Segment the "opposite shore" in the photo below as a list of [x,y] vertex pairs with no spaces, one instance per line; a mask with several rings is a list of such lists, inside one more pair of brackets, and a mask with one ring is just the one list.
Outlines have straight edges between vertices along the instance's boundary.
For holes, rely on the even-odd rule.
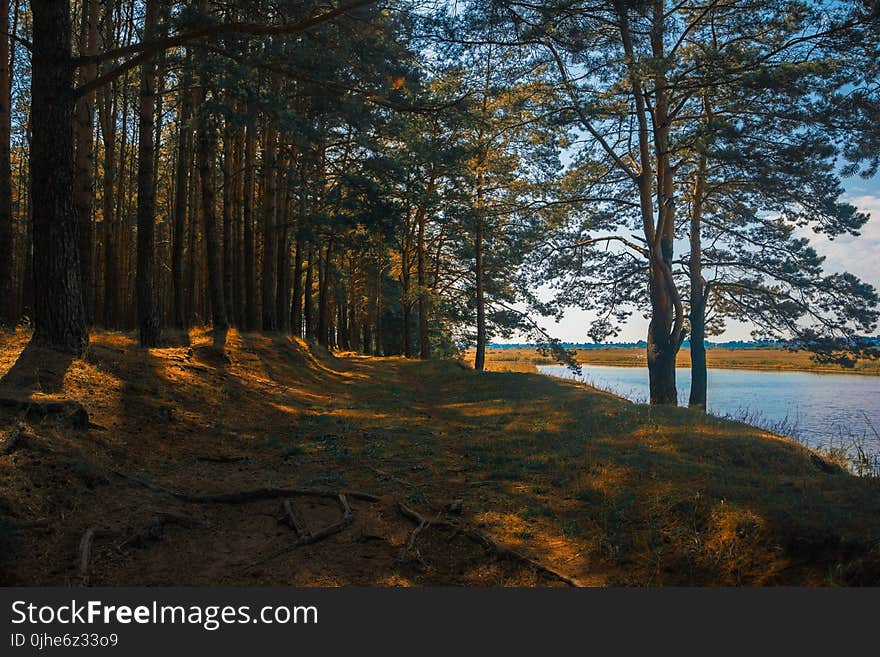
[[[814,362],[808,353],[800,351],[795,352],[780,348],[746,348],[736,349],[717,347],[707,349],[708,368],[713,369],[736,369],[770,371],[794,371],[829,374],[852,374],[874,376],[880,375],[880,361],[860,360],[852,367]],[[552,356],[540,354],[536,349],[525,347],[496,347],[487,349],[487,370],[502,371],[537,372],[537,366],[556,364]],[[576,360],[580,365],[646,367],[644,347],[608,347],[604,348],[576,349]],[[690,352],[683,348],[678,355],[677,366],[683,368],[691,367]],[[473,350],[466,355],[468,362],[473,362]]]

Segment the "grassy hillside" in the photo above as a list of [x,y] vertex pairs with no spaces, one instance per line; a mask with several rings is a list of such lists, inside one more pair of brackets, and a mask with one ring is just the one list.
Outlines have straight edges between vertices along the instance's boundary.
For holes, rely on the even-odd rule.
[[[807,352],[794,352],[779,348],[751,348],[745,349],[711,348],[707,350],[708,368],[733,369],[800,371],[808,372],[846,374],[880,375],[880,361],[860,360],[851,368],[833,364],[819,364],[813,361]],[[534,348],[495,348],[487,350],[487,370],[500,371],[535,372],[537,365],[555,364],[551,357],[539,354]],[[582,349],[577,351],[576,360],[583,365],[595,365],[645,367],[645,351],[641,348],[606,348]],[[678,353],[677,367],[689,368],[691,363],[689,350],[683,349]],[[467,358],[472,364],[474,355],[471,351]]]
[[[0,336],[0,399],[13,400],[0,407],[0,529],[5,583],[120,585],[564,585],[563,579],[586,585],[880,584],[880,481],[854,478],[802,447],[746,425],[693,415],[685,409],[658,409],[633,404],[588,387],[531,374],[475,372],[460,364],[330,355],[282,337],[229,333],[225,353],[214,349],[206,332],[194,331],[166,349],[140,350],[127,335],[99,332],[82,360],[24,347],[28,335]],[[76,429],[75,401],[88,412],[90,425]]]

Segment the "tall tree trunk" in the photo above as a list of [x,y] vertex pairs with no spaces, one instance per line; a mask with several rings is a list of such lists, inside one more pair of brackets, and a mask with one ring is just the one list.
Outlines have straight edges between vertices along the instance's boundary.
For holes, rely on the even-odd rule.
[[264,331],[276,331],[278,327],[276,313],[277,239],[276,226],[277,132],[271,125],[271,119],[266,129],[264,155],[263,226],[262,281],[262,327]]
[[82,299],[78,242],[78,220],[73,197],[75,164],[74,159],[73,126],[75,96],[73,88],[74,66],[71,54],[71,22],[69,0],[46,0],[32,4],[33,28],[31,100],[32,110],[31,174],[32,178],[34,286],[34,341],[79,356],[88,344],[88,331]]
[[[138,166],[137,183],[137,251],[136,282],[139,338],[142,347],[155,347],[161,343],[161,338],[155,256],[156,182],[155,159],[155,122],[156,96],[155,92],[156,66],[154,60],[142,65],[140,70]],[[153,37],[158,19],[158,0],[148,0],[145,4],[144,33],[146,40]]]
[[310,340],[314,339],[313,304],[313,283],[314,259],[315,247],[311,243],[308,250],[308,255],[306,269],[306,276],[304,292],[304,313],[305,335],[306,339]]
[[206,115],[206,109],[203,105],[200,111],[198,146],[198,160],[201,185],[203,226],[206,245],[208,287],[211,306],[213,328],[215,332],[223,331],[228,325],[225,305],[221,259],[221,251],[217,228],[215,183],[214,176],[214,148],[216,144],[211,118]]
[[420,359],[425,360],[430,358],[430,345],[428,327],[428,306],[426,262],[426,251],[425,238],[427,218],[427,211],[421,211],[418,223],[417,259],[418,300]]
[[12,173],[10,149],[11,127],[11,77],[9,65],[10,59],[10,40],[6,33],[6,27],[9,23],[10,0],[0,0],[0,24],[3,28],[0,38],[0,327],[14,328],[18,320],[15,299],[14,276],[14,256],[15,250],[12,207]]
[[251,121],[246,128],[244,172],[243,212],[244,232],[244,250],[246,327],[250,332],[259,329],[259,323],[257,312],[256,255],[253,208],[255,193],[255,179],[256,127],[255,122]]
[[[75,124],[75,188],[74,195],[79,221],[79,234],[81,281],[86,320],[89,325],[94,321],[94,225],[92,215],[94,192],[93,170],[94,166],[94,104],[95,94],[93,92],[79,97],[76,105]],[[84,56],[93,55],[97,51],[98,29],[98,0],[83,0],[81,11],[82,15],[80,37],[80,55]],[[80,67],[80,84],[91,82],[97,76],[97,65],[93,62],[87,62]]]
[[411,335],[411,320],[412,304],[410,296],[411,266],[411,257],[412,241],[410,235],[409,228],[406,228],[407,232],[401,252],[401,273],[400,277],[401,291],[402,334],[400,348],[405,358],[411,358],[412,354]]
[[[243,162],[244,140],[243,130],[239,128],[234,132],[233,153],[234,183],[235,191],[234,195],[232,228],[233,234],[233,268],[234,272],[233,293],[234,324],[241,329],[245,328],[244,286],[245,277],[244,266],[244,242],[242,233],[243,227],[242,215],[243,203],[244,178],[241,174]],[[241,103],[237,103],[237,108],[241,109]]]
[[189,66],[189,56],[184,62],[184,72],[181,79],[179,93],[177,158],[175,176],[175,192],[171,265],[172,274],[174,326],[179,329],[185,329],[187,325],[187,317],[185,301],[184,264],[184,250],[186,235],[186,217],[187,207],[192,135],[190,123],[192,112],[192,93],[190,89],[192,79]]
[[703,154],[699,160],[695,179],[690,221],[690,252],[689,271],[691,300],[690,309],[690,320],[691,328],[690,343],[691,365],[691,385],[689,401],[689,407],[705,411],[707,403],[707,370],[705,340],[705,314],[708,290],[702,274],[701,230],[707,166],[707,157]]
[[480,220],[475,237],[475,265],[476,303],[477,339],[474,369],[482,372],[485,368],[485,356],[487,336],[487,331],[485,314],[484,267],[484,241],[482,221]]
[[103,322],[106,327],[113,326],[118,315],[118,291],[119,281],[114,271],[114,265],[116,261],[116,229],[115,214],[116,204],[115,191],[116,165],[116,128],[115,85],[103,88],[99,111],[104,151],[102,190],[102,217],[104,256],[103,307]]
[[224,304],[230,317],[234,318],[235,312],[233,305],[233,252],[235,241],[232,234],[235,185],[235,174],[233,158],[233,131],[229,119],[225,125],[223,136],[223,192],[222,205],[223,227],[222,233],[223,241],[223,288]]
[[319,268],[318,320],[317,335],[318,343],[326,347],[329,346],[330,334],[329,295],[329,286],[331,271],[331,257],[333,242],[333,235],[328,238],[326,249],[318,264]]
[[293,335],[297,337],[302,337],[303,333],[302,320],[302,298],[303,294],[302,275],[303,254],[305,247],[303,235],[304,231],[303,225],[304,223],[303,204],[301,201],[300,208],[301,212],[298,222],[292,274],[293,278],[292,282],[291,317],[291,326]]
[[291,276],[290,265],[291,259],[289,239],[289,203],[290,197],[287,187],[287,175],[283,173],[289,167],[289,155],[285,155],[282,171],[277,174],[277,226],[276,230],[277,238],[277,259],[276,318],[278,330],[282,332],[290,332],[290,314]]

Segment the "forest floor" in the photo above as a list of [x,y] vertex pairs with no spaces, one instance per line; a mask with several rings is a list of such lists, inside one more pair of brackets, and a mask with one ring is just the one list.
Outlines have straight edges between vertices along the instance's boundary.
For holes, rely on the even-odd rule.
[[801,446],[751,426],[674,409],[644,407],[582,385],[532,374],[476,372],[455,361],[422,362],[327,353],[286,337],[229,332],[224,351],[214,347],[206,330],[176,336],[177,347],[138,349],[131,335],[98,332],[81,360],[28,346],[26,331],[0,337],[0,582],[23,585],[520,585],[659,585],[880,584],[880,480],[856,478]]
[[[770,371],[796,371],[829,374],[843,374],[880,375],[880,361],[861,359],[851,367],[830,363],[818,363],[811,358],[809,353],[802,351],[791,351],[781,348],[747,348],[735,349],[715,347],[707,349],[707,361],[709,369],[738,369]],[[486,368],[495,371],[537,372],[537,365],[550,365],[557,364],[552,357],[539,354],[535,348],[516,347],[512,348],[491,348],[486,351]],[[646,357],[644,348],[626,347],[578,349],[575,359],[583,365],[646,367]],[[677,358],[677,367],[689,368],[691,364],[689,350],[685,348],[680,351]],[[468,359],[473,362],[473,352],[469,352]]]

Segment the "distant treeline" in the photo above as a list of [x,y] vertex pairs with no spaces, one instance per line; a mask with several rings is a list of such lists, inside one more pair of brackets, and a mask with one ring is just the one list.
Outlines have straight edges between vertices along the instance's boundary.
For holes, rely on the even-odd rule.
[[[741,349],[773,348],[783,349],[794,346],[789,342],[765,340],[751,341],[734,340],[734,341],[717,342],[707,341],[703,344],[708,348]],[[636,342],[578,343],[570,342],[564,342],[559,345],[565,349],[593,349],[616,348],[637,348],[644,349],[647,345],[646,341],[641,340]],[[493,343],[488,346],[492,349],[517,349],[538,348],[538,345],[531,343]],[[871,345],[880,347],[880,335],[867,339]],[[686,340],[682,343],[682,347],[689,348],[691,341]]]

